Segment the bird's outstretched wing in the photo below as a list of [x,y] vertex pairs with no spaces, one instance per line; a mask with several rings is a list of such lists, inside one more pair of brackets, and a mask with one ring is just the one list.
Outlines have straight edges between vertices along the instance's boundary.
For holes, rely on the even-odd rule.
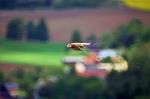
[[86,43],[74,42],[75,43],[71,43],[67,44],[67,48],[68,47],[75,50],[80,50],[81,51],[85,48],[87,47],[84,47],[92,44],[90,43]]
[[91,43],[82,43],[80,44],[87,45],[91,45]]
[[86,46],[87,45],[91,45],[91,43],[72,43],[70,44],[77,45],[82,45]]

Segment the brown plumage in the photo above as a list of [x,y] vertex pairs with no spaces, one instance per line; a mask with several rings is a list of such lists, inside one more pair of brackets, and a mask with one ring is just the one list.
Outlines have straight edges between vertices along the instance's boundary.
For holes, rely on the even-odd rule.
[[71,43],[67,44],[67,47],[72,49],[75,50],[82,51],[85,47],[86,46],[91,44],[89,43]]

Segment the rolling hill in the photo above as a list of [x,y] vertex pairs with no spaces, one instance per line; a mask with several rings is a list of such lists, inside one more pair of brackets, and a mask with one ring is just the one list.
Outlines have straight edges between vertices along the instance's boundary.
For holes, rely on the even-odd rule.
[[145,26],[146,25],[150,25],[150,20],[149,22],[150,17],[150,13],[139,11],[123,8],[100,8],[98,9],[82,9],[60,10],[6,10],[8,11],[1,10],[0,13],[0,37],[4,37],[6,32],[6,26],[9,20],[10,20],[13,18],[20,17],[24,19],[26,21],[24,22],[31,21],[31,20],[36,22],[42,17],[46,19],[47,21],[49,31],[52,38],[51,40],[54,42],[68,42],[73,31],[77,29],[81,31],[83,38],[86,38],[89,34],[94,33],[99,37],[102,34],[108,32],[110,32],[115,29],[121,24],[123,24],[129,21],[130,19],[137,18],[141,19]]

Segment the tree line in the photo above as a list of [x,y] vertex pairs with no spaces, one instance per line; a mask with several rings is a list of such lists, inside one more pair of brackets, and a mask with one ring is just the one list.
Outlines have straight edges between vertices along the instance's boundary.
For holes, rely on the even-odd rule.
[[[41,18],[38,23],[39,24],[36,24],[32,21],[30,21],[25,24],[25,22],[20,18],[16,18],[11,20],[10,20],[7,25],[6,30],[6,38],[10,40],[19,40],[36,41],[47,41],[51,39],[52,38],[48,30],[47,24],[44,18]],[[83,42],[81,41],[96,42],[97,40],[97,38],[95,34],[92,34],[87,37],[86,40],[83,40],[81,33],[79,30],[74,30],[72,33],[70,40],[72,42]]]
[[9,9],[24,8],[30,9],[42,7],[49,8],[61,8],[59,9],[66,8],[72,8],[76,7],[81,8],[90,8],[104,6],[115,6],[120,5],[118,4],[122,1],[118,0],[13,0],[13,3],[12,0],[0,0],[0,9]]
[[13,0],[13,3],[12,0],[0,0],[0,9],[9,9],[24,8],[31,8],[42,7],[46,7],[51,6],[52,2],[52,0]]
[[[72,42],[84,42],[82,41],[90,42],[94,42],[94,43],[98,42],[98,43],[101,47],[102,48],[114,48],[123,47],[127,48],[136,43],[137,42],[146,42],[150,40],[150,28],[148,27],[144,27],[143,23],[138,19],[132,19],[129,23],[120,25],[113,33],[103,33],[103,35],[99,38],[98,39],[94,32],[93,34],[87,36],[86,39],[83,39],[81,32],[78,30],[74,30],[72,33],[70,40]],[[33,40],[40,41],[47,41],[51,39],[52,38],[48,30],[48,29],[46,21],[42,18],[39,20],[38,24],[33,23],[35,22],[29,21],[29,22],[25,24],[21,18],[16,18],[9,21],[6,30],[6,38],[9,39],[16,40],[20,40],[25,39],[29,41],[35,41]]]
[[82,36],[80,31],[78,30],[74,30],[71,36],[71,37],[70,41],[73,42],[85,42],[83,41],[91,42],[95,43],[97,40],[97,38],[95,34],[94,33],[90,35],[89,34],[85,40],[84,40]]
[[141,20],[137,19],[131,19],[128,23],[120,25],[115,31],[112,32],[114,33],[107,33],[103,34],[103,35],[100,39],[101,47],[104,48],[116,48],[121,47],[128,48],[135,44],[140,43],[149,42],[150,40],[150,27],[148,27],[144,26]]
[[16,19],[13,19],[8,23],[6,31],[6,38],[12,40],[18,40],[27,39],[29,41],[46,41],[48,40],[50,36],[48,31],[46,21],[42,18],[40,19],[38,24],[36,25],[35,26],[34,22],[30,21],[29,22],[25,24],[22,19],[18,18],[14,18]]

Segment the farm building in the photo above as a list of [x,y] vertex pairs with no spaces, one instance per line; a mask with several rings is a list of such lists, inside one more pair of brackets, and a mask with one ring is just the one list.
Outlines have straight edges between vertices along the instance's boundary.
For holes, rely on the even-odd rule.
[[19,95],[18,90],[19,88],[17,83],[11,82],[7,82],[0,85],[0,99],[14,99]]
[[[127,61],[122,58],[122,57],[117,55],[116,53],[114,54],[112,54],[111,51],[114,53],[114,51],[113,50],[108,50],[110,51],[109,55],[107,52],[107,56],[102,56],[102,59],[100,56],[101,54],[95,52],[91,52],[86,56],[81,59],[80,58],[76,59],[75,57],[73,58],[70,57],[70,60],[64,62],[71,63],[66,66],[69,68],[70,68],[70,72],[72,72],[79,76],[88,77],[98,77],[104,79],[106,78],[109,73],[113,70],[115,70],[119,72],[126,71],[128,69],[128,65]],[[107,58],[111,58],[109,60],[111,61],[106,61],[109,59]],[[102,52],[105,52],[103,49]],[[108,51],[107,49],[106,52]]]

